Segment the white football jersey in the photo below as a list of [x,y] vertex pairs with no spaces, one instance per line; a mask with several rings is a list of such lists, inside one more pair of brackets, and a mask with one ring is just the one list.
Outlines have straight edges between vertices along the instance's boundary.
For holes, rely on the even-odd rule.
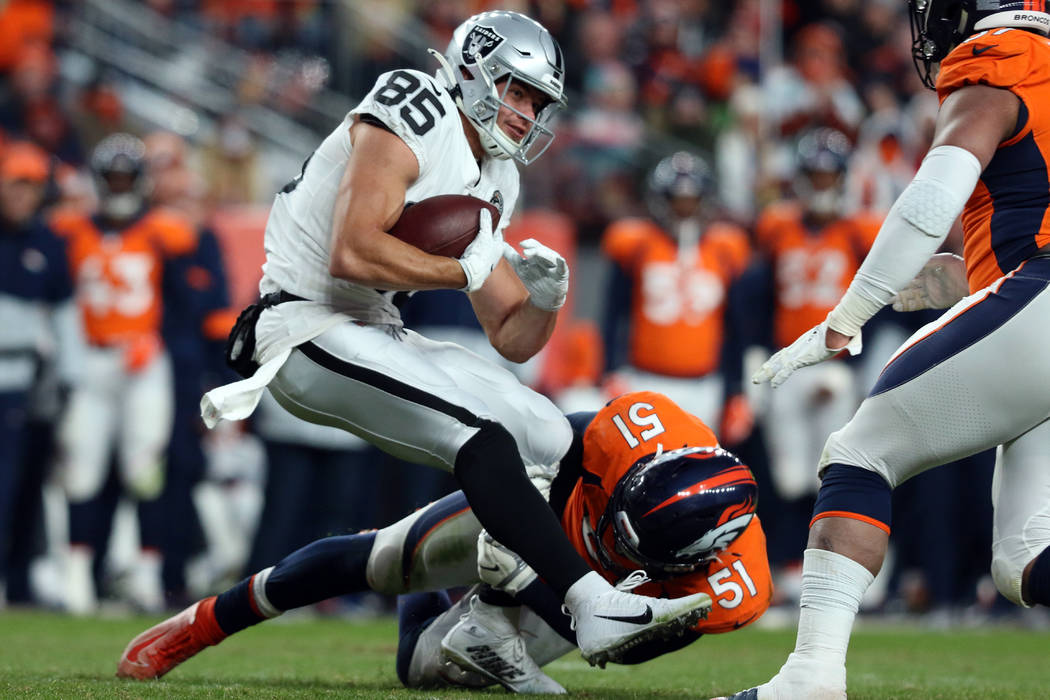
[[398,322],[401,315],[391,301],[393,294],[335,278],[328,272],[334,207],[339,185],[352,149],[349,132],[356,116],[371,115],[398,136],[411,148],[419,162],[419,177],[407,190],[406,203],[442,194],[467,194],[492,203],[502,212],[498,228],[505,228],[518,196],[519,176],[513,161],[484,157],[479,167],[465,136],[459,110],[446,88],[434,78],[416,70],[397,70],[382,74],[369,94],[319,146],[306,162],[301,173],[277,194],[265,231],[266,259],[260,289],[263,294],[281,290],[307,299],[331,304],[361,321],[381,323]]

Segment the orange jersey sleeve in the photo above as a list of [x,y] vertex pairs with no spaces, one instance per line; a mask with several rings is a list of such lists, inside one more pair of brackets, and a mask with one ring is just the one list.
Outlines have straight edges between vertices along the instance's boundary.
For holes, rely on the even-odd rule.
[[1050,108],[1050,38],[1018,29],[998,29],[975,34],[959,45],[942,61],[936,84],[938,95],[942,101],[955,91],[970,85],[985,85],[1010,91],[1020,99],[1017,132],[999,145],[995,154],[984,170],[962,213],[964,253],[971,292],[981,289],[1015,268],[1044,245],[1050,244]]
[[743,272],[751,258],[751,245],[746,232],[737,226],[729,224],[715,224],[704,234],[710,247],[716,254],[725,267],[726,282],[729,283]]
[[765,208],[758,217],[755,226],[755,234],[756,246],[768,254],[772,254],[776,251],[781,232],[787,227],[794,227],[801,214],[797,205],[793,202],[777,202]]
[[851,221],[853,225],[852,233],[858,256],[858,262],[862,262],[864,258],[870,250],[877,236],[882,224],[882,218],[868,214],[862,214],[851,217]]
[[636,263],[643,250],[652,240],[654,236],[663,236],[662,231],[652,222],[644,219],[632,218],[617,221],[611,224],[607,229],[603,237],[601,245],[602,252],[610,259],[626,270],[630,271],[634,269]]
[[147,223],[150,236],[165,257],[176,257],[187,254],[196,249],[197,241],[197,234],[191,225],[184,217],[173,211],[162,209],[154,209],[146,218],[143,223]]

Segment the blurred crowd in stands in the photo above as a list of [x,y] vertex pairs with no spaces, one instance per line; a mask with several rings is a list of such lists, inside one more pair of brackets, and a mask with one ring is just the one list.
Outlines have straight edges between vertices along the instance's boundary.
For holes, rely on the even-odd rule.
[[[871,244],[881,218],[913,174],[929,142],[937,100],[914,76],[904,0],[506,0],[146,0],[147,21],[190,29],[245,56],[231,105],[181,129],[128,107],[147,79],[122,71],[118,62],[78,70],[70,27],[91,19],[92,2],[7,0],[0,13],[0,602],[49,606],[87,615],[112,602],[151,612],[177,607],[263,567],[316,537],[382,526],[455,487],[450,475],[387,458],[353,436],[300,422],[266,401],[251,422],[205,431],[197,413],[202,391],[232,378],[221,359],[230,320],[255,296],[267,209],[280,183],[266,177],[270,135],[245,115],[261,104],[322,135],[332,128],[312,108],[336,94],[352,106],[384,71],[408,65],[431,70],[425,47],[445,48],[455,26],[474,12],[495,8],[520,10],[548,26],[565,51],[570,105],[542,162],[523,171],[523,199],[507,238],[536,237],[566,254],[575,272],[571,299],[544,354],[513,370],[569,411],[593,408],[627,388],[662,390],[708,422],[757,473],[780,602],[792,602],[816,484],[815,466],[824,438],[846,420],[896,346],[934,316],[883,311],[866,329],[862,356],[812,368],[773,393],[754,390],[746,379],[758,362],[821,319],[837,300]],[[988,487],[994,455],[986,454],[918,478],[897,492],[893,556],[868,607],[915,613],[946,623],[999,610],[987,573],[991,535]],[[462,294],[455,292],[419,293],[404,310],[407,325],[493,355]],[[365,608],[377,601],[342,601]]]

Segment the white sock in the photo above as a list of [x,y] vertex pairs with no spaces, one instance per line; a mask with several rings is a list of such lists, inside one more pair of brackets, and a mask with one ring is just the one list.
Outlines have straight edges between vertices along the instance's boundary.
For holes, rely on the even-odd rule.
[[591,571],[576,581],[567,592],[564,601],[570,611],[575,611],[583,601],[604,593],[611,589],[612,585],[596,572]]
[[852,626],[862,598],[874,577],[864,566],[843,555],[819,549],[806,549],[804,555],[800,604],[800,614],[795,651],[792,656],[820,660],[822,664],[834,664],[844,666]]

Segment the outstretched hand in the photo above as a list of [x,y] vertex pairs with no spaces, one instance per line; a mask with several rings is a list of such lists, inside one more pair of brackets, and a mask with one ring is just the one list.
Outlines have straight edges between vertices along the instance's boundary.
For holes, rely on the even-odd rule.
[[790,345],[782,349],[769,358],[752,377],[752,382],[758,384],[769,382],[774,389],[780,385],[798,369],[818,363],[833,357],[843,350],[847,350],[852,355],[858,355],[863,347],[860,333],[847,341],[846,345],[827,346],[829,329],[827,319],[798,338]]

